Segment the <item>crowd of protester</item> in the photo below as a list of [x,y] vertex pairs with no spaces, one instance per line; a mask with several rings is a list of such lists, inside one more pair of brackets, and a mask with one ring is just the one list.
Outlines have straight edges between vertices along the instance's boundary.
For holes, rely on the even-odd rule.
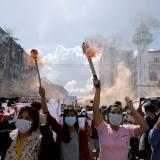
[[[50,112],[47,105],[48,101],[45,94],[45,90],[43,87],[39,87],[39,92],[40,98],[34,101],[29,98],[30,105],[18,108],[15,101],[7,101],[7,108],[2,108],[2,101],[0,104],[0,154],[1,160],[160,160],[160,105],[151,103],[151,101],[141,97],[139,101],[139,105],[136,110],[130,97],[124,97],[126,103],[124,107],[120,101],[117,100],[111,105],[100,106],[101,85],[99,80],[94,80],[93,84],[95,88],[95,92],[94,99],[91,106],[66,105],[62,103],[62,112],[58,121]],[[22,98],[23,102],[28,103],[27,98]]]

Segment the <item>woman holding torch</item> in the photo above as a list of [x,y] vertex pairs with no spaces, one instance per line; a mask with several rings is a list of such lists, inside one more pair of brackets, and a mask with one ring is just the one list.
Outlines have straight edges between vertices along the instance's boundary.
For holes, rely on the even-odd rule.
[[86,130],[82,129],[79,128],[78,122],[78,118],[76,110],[72,109],[68,109],[64,111],[63,121],[63,125],[57,122],[55,118],[51,116],[51,115],[48,110],[45,95],[45,91],[43,87],[41,87],[40,86],[39,91],[41,98],[42,108],[43,112],[47,114],[47,117],[48,123],[56,134],[57,134],[57,142],[60,146],[61,152],[60,158],[61,156],[61,160],[92,160],[91,155],[88,144],[88,140]]
[[110,106],[109,106],[107,115],[108,117],[108,122],[106,123],[103,119],[101,114],[99,110],[100,101],[100,97],[101,87],[100,82],[97,77],[92,60],[91,58],[96,55],[94,51],[90,47],[87,43],[83,43],[82,47],[83,51],[87,57],[93,76],[94,80],[93,81],[94,86],[96,91],[95,92],[93,107],[93,118],[95,125],[97,129],[99,139],[100,151],[100,155],[99,160],[127,160],[128,158],[128,153],[130,145],[130,139],[133,137],[139,136],[141,134],[147,131],[148,130],[148,126],[145,122],[142,116],[134,109],[132,101],[129,97],[126,97],[125,100],[128,107],[132,113],[133,116],[138,125],[121,125],[123,120],[122,115],[122,108],[118,105],[114,104]]
[[145,122],[142,116],[134,109],[132,101],[129,97],[125,97],[125,100],[128,107],[132,113],[135,120],[138,124],[136,125],[121,125],[123,120],[122,115],[122,109],[117,105],[116,104],[109,106],[108,111],[108,123],[105,122],[102,117],[100,111],[99,113],[100,93],[101,90],[100,85],[100,81],[98,80],[94,80],[94,85],[96,90],[94,98],[93,109],[93,116],[94,122],[98,132],[100,147],[100,159],[98,160],[127,160],[128,156],[128,152],[130,144],[130,140],[132,137],[136,137],[145,132],[148,130],[148,126]]

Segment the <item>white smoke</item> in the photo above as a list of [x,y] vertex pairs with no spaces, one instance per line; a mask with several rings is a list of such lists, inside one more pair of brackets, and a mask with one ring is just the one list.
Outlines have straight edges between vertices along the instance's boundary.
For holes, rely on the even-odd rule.
[[85,84],[83,88],[80,86],[79,86],[78,82],[74,80],[67,82],[65,86],[64,87],[65,89],[69,91],[71,95],[80,95],[78,96],[84,95],[88,95],[92,92],[93,86],[91,80],[92,79],[87,80],[86,86]]
[[160,20],[154,17],[150,16],[148,17],[144,20],[144,22],[148,27],[153,29],[157,28],[160,29]]
[[[133,88],[131,81],[131,72],[128,67],[126,67],[123,63],[119,63],[117,68],[118,74],[115,80],[115,83],[110,87],[106,87],[101,89],[101,96],[100,105],[106,105],[108,106],[112,104],[116,101],[121,101],[124,105],[125,103],[125,97],[128,96],[132,99],[136,99],[136,92]],[[92,101],[94,97],[94,92],[91,92],[93,93],[85,97],[81,100],[80,99],[79,103],[82,104],[88,105],[91,99]]]
[[136,95],[135,94],[135,90],[133,88],[131,81],[131,72],[123,63],[119,63],[117,69],[118,73],[117,77],[115,81],[115,84],[109,88],[104,88],[106,89],[102,90],[101,99],[101,104],[113,104],[114,102],[114,101],[118,100],[124,102],[124,98],[127,96],[128,96],[133,99],[135,99]]
[[79,96],[84,96],[88,95],[91,91],[92,90],[91,73],[87,60],[87,59],[84,54],[83,56],[82,49],[78,46],[71,48],[68,49],[59,44],[53,54],[49,54],[42,59],[43,63],[44,64],[40,67],[41,69],[40,71],[42,76],[50,81],[55,84],[63,86],[70,93],[68,94]]
[[97,54],[97,56],[100,56],[104,51],[107,46],[106,47],[107,41],[102,35],[91,35],[87,37],[86,36],[85,41],[90,44],[91,47],[95,50],[96,50]]

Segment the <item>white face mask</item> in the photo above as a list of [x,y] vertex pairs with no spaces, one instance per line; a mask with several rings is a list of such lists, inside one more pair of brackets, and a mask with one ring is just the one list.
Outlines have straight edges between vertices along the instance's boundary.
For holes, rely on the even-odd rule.
[[85,126],[86,118],[84,117],[79,117],[78,119],[78,123],[80,128],[84,128]]
[[109,116],[109,121],[112,125],[116,125],[117,126],[121,124],[122,120],[122,115],[120,114],[114,114],[110,113]]
[[18,129],[20,133],[25,133],[29,131],[31,129],[32,123],[31,121],[22,119],[17,119],[16,124],[15,124],[17,129]]
[[87,114],[91,121],[93,118],[93,111],[87,111]]

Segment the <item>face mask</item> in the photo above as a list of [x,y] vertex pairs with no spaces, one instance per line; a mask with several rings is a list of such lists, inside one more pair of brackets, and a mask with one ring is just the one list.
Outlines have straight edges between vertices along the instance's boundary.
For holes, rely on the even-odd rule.
[[87,114],[91,121],[93,118],[93,111],[87,111]]
[[78,119],[78,123],[80,128],[84,128],[85,126],[86,118],[84,117],[79,117]]
[[31,129],[32,122],[28,120],[21,119],[17,119],[16,124],[15,124],[17,129],[18,129],[20,133],[25,133]]
[[120,114],[109,114],[109,121],[112,125],[116,125],[117,126],[121,124],[122,120],[122,115]]
[[65,123],[69,126],[73,126],[74,125],[76,121],[76,117],[65,117]]

